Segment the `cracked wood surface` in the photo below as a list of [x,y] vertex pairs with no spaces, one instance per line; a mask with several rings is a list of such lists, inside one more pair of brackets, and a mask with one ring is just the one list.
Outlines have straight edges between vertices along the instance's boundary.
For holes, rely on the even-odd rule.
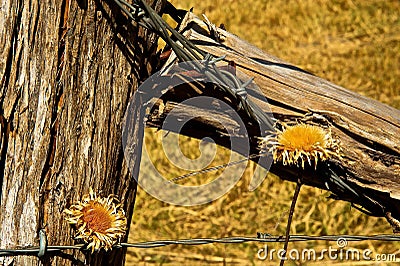
[[[0,227],[0,248],[12,248],[30,245],[38,246],[38,229],[45,228],[49,245],[73,244],[73,232],[65,220],[62,211],[89,191],[90,186],[96,191],[102,190],[102,195],[115,194],[121,197],[130,222],[136,190],[136,183],[123,160],[122,141],[122,120],[130,98],[137,85],[137,80],[146,78],[151,70],[150,60],[154,54],[155,36],[144,32],[128,22],[112,1],[70,1],[43,1],[31,0],[27,1],[4,1],[0,10],[0,54],[0,122],[1,126],[0,179],[1,186]],[[55,257],[46,257],[40,261],[46,265],[82,264],[84,258],[80,252],[64,252]],[[97,265],[111,259],[121,265],[124,257],[122,249],[114,253],[87,257],[86,263]],[[31,265],[41,264],[37,258],[20,256],[11,258],[0,258],[0,264]],[[151,5],[159,11],[164,0],[153,0]],[[140,154],[141,145],[136,145],[133,156]],[[141,130],[135,130],[135,138],[141,139]]]

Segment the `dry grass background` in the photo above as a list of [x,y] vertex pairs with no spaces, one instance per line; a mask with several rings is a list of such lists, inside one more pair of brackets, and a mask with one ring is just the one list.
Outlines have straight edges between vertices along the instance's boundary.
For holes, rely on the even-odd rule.
[[[174,6],[188,10],[192,6],[197,15],[205,14],[216,25],[223,23],[229,31],[270,53],[337,84],[400,109],[400,1],[345,0],[329,1],[321,0],[275,1],[255,0],[249,1],[227,0],[207,0],[201,1],[173,0]],[[256,191],[251,192],[246,188],[255,165],[250,164],[242,178],[230,192],[212,203],[193,207],[183,207],[170,205],[157,200],[139,188],[128,242],[164,239],[241,236],[256,237],[257,231],[276,235],[284,235],[287,216],[295,184],[281,181],[277,176],[269,175]],[[350,207],[349,203],[327,199],[328,192],[303,186],[296,209],[291,233],[313,235],[342,234],[368,235],[393,233],[384,219],[368,216]],[[264,245],[259,243],[242,244],[211,244],[199,246],[172,246],[148,249],[128,249],[127,265],[276,265],[278,261],[258,261],[257,252]],[[186,173],[174,166],[165,158],[160,145],[160,137],[165,133],[147,129],[145,140],[146,148],[152,150],[151,155],[158,170],[171,178]],[[400,259],[400,243],[364,241],[350,243],[349,248],[370,249],[375,253],[396,253]],[[200,155],[199,140],[181,137],[181,150],[191,159]],[[329,246],[336,247],[334,242],[316,241],[310,242],[289,243],[289,249],[313,248],[318,251]],[[321,262],[301,262],[310,265],[325,264],[346,265],[375,265],[369,262],[325,261]],[[209,180],[216,176],[208,174],[190,179],[194,183]],[[211,165],[218,165],[228,160],[223,156],[217,156]],[[268,248],[280,249],[283,244],[268,244]],[[228,151],[218,147],[218,154],[230,155]],[[141,174],[146,174],[146,167],[142,165]],[[300,262],[287,262],[287,265],[298,265]]]

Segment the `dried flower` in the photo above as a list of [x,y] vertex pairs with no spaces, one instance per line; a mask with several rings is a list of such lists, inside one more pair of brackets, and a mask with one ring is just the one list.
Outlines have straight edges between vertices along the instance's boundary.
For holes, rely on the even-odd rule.
[[127,220],[123,209],[117,198],[113,194],[105,198],[97,197],[90,187],[89,194],[84,196],[82,200],[64,211],[69,216],[65,218],[69,223],[77,228],[77,232],[76,239],[81,239],[88,245],[87,248],[92,250],[92,252],[101,248],[108,250],[121,239],[125,235],[127,228]]
[[300,123],[295,123],[291,125],[281,122],[275,126],[276,131],[271,135],[261,138],[260,143],[260,150],[271,152],[273,156],[274,162],[282,162],[283,165],[294,165],[298,166],[301,161],[301,167],[304,169],[306,161],[310,166],[314,163],[315,169],[317,166],[318,160],[323,161],[327,160],[329,158],[341,159],[341,148],[337,139],[333,138],[329,128],[324,128],[320,126]]

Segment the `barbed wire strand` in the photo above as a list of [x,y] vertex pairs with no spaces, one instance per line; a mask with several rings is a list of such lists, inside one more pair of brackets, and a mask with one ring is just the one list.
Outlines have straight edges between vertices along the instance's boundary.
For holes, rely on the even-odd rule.
[[169,180],[170,183],[177,182],[195,175],[202,174],[214,171],[216,171],[223,168],[232,166],[246,162],[250,160],[261,156],[265,156],[266,152],[261,152],[258,154],[251,154],[247,157],[246,158],[231,162],[223,164],[216,166],[210,167],[197,171],[195,171],[190,173],[175,177]]
[[[115,248],[152,248],[173,245],[200,245],[216,243],[221,244],[236,244],[256,242],[261,243],[270,243],[285,242],[285,236],[273,236],[265,233],[261,238],[239,236],[235,237],[213,238],[198,238],[174,240],[161,240],[131,243],[119,243],[113,246]],[[319,241],[335,241],[344,240],[348,242],[356,242],[368,240],[381,241],[400,241],[400,235],[374,235],[370,236],[354,235],[340,235],[318,236],[296,235],[292,235],[288,238],[290,242]],[[29,247],[13,249],[0,249],[0,257],[24,255],[38,256],[41,251],[40,246],[35,246],[33,247]],[[86,245],[82,244],[76,244],[78,245],[47,246],[45,250],[46,253],[63,251],[68,250],[85,250]]]

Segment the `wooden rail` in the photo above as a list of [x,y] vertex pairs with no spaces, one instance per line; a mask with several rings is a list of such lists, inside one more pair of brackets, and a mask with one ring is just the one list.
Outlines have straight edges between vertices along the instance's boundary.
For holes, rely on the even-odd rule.
[[[332,191],[337,199],[349,201],[361,206],[372,214],[386,217],[395,231],[399,231],[400,207],[400,111],[384,104],[343,88],[298,68],[261,50],[232,34],[202,21],[189,12],[180,26],[182,33],[203,50],[217,57],[226,55],[222,65],[234,65],[237,71],[253,77],[261,92],[248,87],[249,99],[256,103],[264,112],[271,112],[276,119],[283,120],[300,118],[311,113],[316,117],[324,117],[332,126],[332,133],[340,139],[344,154],[343,159],[330,161],[328,167],[304,169],[304,182],[308,185]],[[178,108],[175,113],[181,117],[199,117],[191,120],[190,124],[182,129],[179,133],[198,138],[212,137],[217,144],[229,147],[229,138],[224,134],[225,130],[220,123],[208,119],[200,118],[203,114],[208,114],[214,110],[186,105],[177,105],[180,101],[198,95],[208,95],[224,100],[235,108],[235,101],[216,91],[214,87],[207,84],[196,83],[182,85],[174,88],[164,95],[165,108],[153,113],[147,123],[150,126],[169,129],[162,126],[163,120],[173,108]],[[270,171],[285,180],[297,181],[298,168],[274,163]],[[251,119],[241,116],[247,125],[252,153],[257,152],[257,138],[259,132]],[[357,193],[352,193],[342,187],[336,187],[334,183],[326,185],[330,175],[334,175]],[[220,115],[218,119],[230,120],[230,116]],[[235,121],[230,121],[232,128],[236,125]]]

